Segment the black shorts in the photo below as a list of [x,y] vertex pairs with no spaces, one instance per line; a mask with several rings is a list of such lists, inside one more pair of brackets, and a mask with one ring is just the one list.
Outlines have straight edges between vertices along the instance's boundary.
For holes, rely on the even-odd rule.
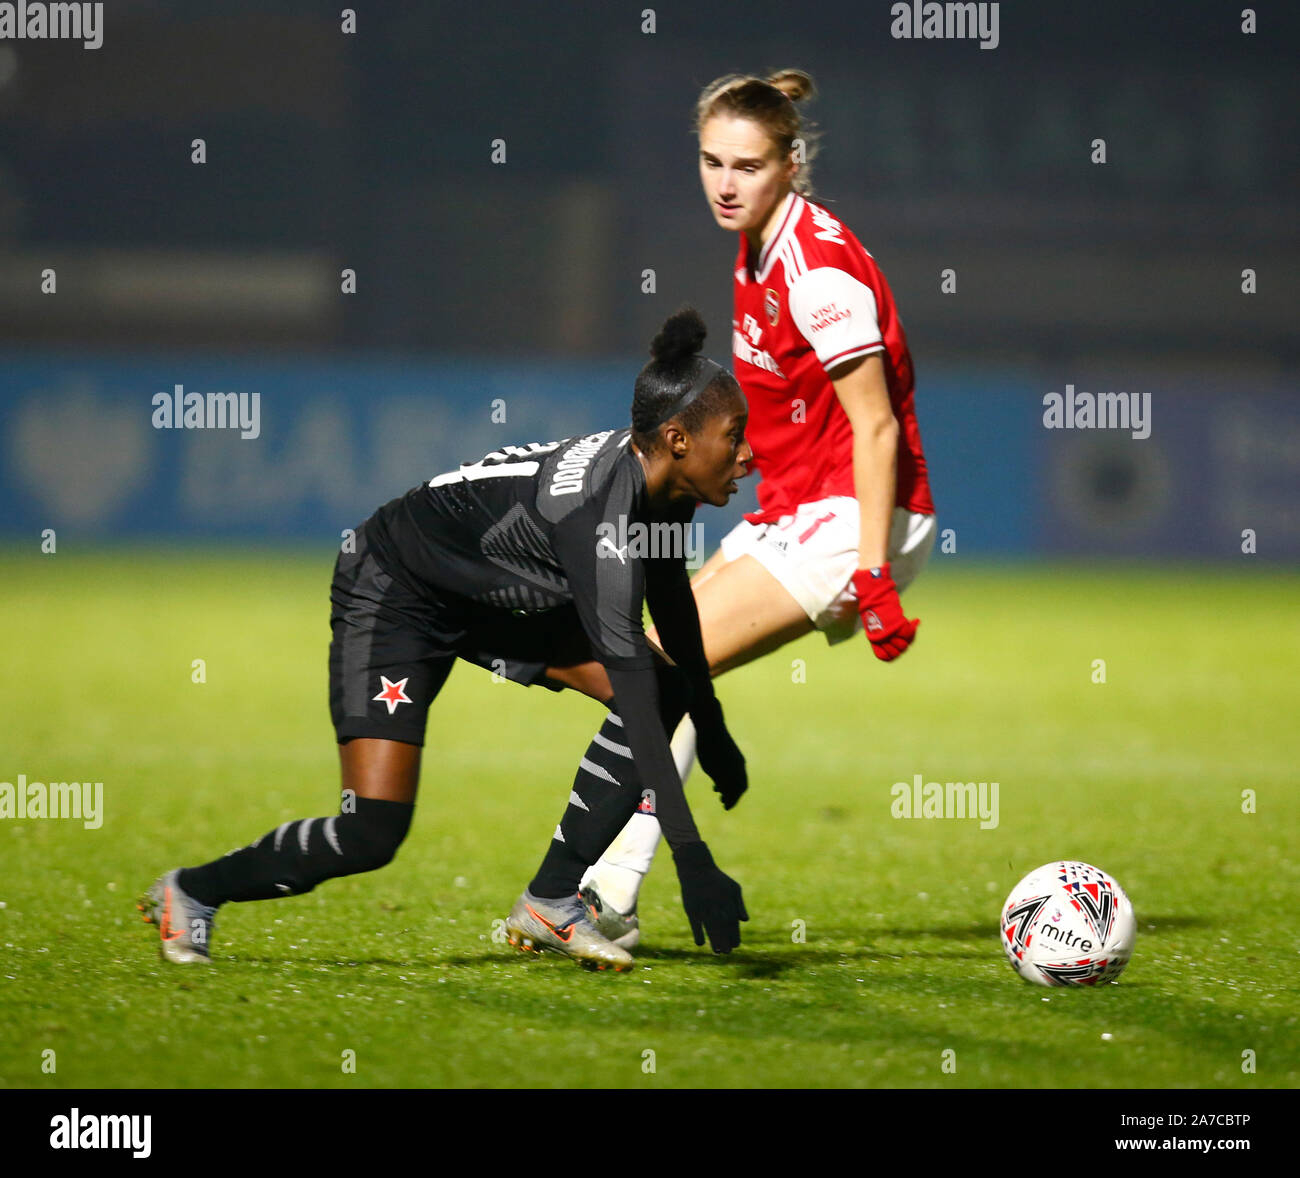
[[430,588],[416,589],[381,566],[367,543],[364,524],[356,531],[356,552],[339,554],[331,587],[331,639],[329,655],[329,698],[332,721],[340,744],[359,736],[390,739],[423,746],[428,708],[441,689],[458,657],[526,686],[538,683],[558,692],[563,687],[544,678],[545,667],[571,665],[592,659],[591,645],[572,605],[520,615]]

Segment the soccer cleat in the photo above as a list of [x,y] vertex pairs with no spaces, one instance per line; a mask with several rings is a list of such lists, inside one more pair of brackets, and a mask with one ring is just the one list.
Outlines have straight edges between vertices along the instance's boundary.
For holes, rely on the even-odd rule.
[[580,895],[598,931],[615,945],[627,950],[635,948],[640,940],[639,920],[635,907],[628,913],[622,913],[602,897],[597,885],[593,882],[582,887]]
[[210,963],[209,946],[217,908],[203,905],[183,891],[176,881],[180,869],[174,869],[159,878],[137,904],[145,921],[158,926],[161,939],[161,952],[164,959],[181,964]]
[[580,895],[561,900],[538,898],[525,890],[510,912],[505,925],[509,943],[526,952],[548,950],[568,956],[590,969],[623,971],[630,969],[634,959],[625,949],[614,944],[593,926]]

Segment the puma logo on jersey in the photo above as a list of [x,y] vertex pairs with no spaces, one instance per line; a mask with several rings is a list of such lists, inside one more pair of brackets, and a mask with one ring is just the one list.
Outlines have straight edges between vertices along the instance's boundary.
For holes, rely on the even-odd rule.
[[616,521],[608,520],[600,522],[595,529],[597,537],[596,554],[598,559],[607,559],[615,555],[623,565],[628,560],[681,560],[689,570],[699,568],[702,562],[704,547],[703,525],[698,521],[650,521],[630,520],[621,513]]
[[607,546],[612,553],[617,556],[621,563],[626,563],[627,547],[629,546],[625,545],[621,549],[615,546],[609,538],[602,536],[600,545]]

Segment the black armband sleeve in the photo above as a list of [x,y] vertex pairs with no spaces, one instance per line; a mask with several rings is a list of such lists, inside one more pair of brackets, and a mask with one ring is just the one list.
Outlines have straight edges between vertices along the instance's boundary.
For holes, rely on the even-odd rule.
[[698,612],[688,574],[683,561],[665,558],[647,563],[646,584],[646,600],[664,650],[686,675],[690,685],[693,704],[706,701],[713,696],[712,682],[703,644]]
[[627,670],[607,668],[626,737],[644,787],[653,790],[653,805],[664,835],[673,851],[687,844],[702,842],[693,819],[660,717],[658,688],[654,670]]
[[645,596],[645,562],[617,545],[616,537],[632,513],[635,487],[628,475],[615,480],[605,501],[589,500],[555,527],[552,542],[566,572],[577,613],[592,644],[594,656],[607,667],[616,666],[628,669],[652,667],[654,661],[644,636],[642,613]]

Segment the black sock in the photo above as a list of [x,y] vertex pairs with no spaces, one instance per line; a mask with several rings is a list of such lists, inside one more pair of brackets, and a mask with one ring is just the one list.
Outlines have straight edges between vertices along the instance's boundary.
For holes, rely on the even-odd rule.
[[239,902],[305,894],[326,879],[373,870],[390,862],[408,831],[415,806],[411,804],[345,795],[345,808],[339,815],[286,822],[254,843],[201,866],[181,870],[177,884],[198,902],[213,906],[229,901]]
[[618,713],[611,711],[586,751],[573,781],[569,803],[535,878],[529,886],[531,893],[542,898],[560,898],[575,895],[583,872],[597,858],[635,810],[640,798],[639,781]]
[[[643,784],[628,746],[620,715],[612,708],[581,761],[571,789],[570,802],[528,891],[540,898],[564,898],[577,893],[583,872],[600,857],[641,803]],[[680,674],[669,668],[659,669],[660,714],[667,734],[670,738],[686,709]]]

